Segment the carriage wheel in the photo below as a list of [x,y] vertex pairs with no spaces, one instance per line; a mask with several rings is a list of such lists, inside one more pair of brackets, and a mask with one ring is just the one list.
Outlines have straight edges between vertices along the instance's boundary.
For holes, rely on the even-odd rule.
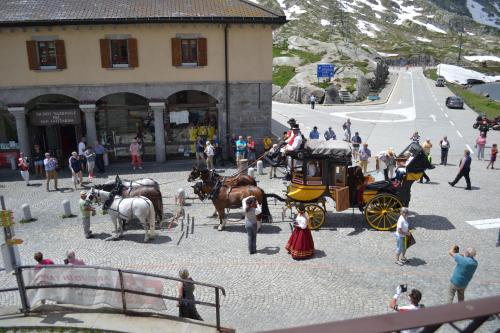
[[309,217],[309,227],[314,230],[319,229],[324,222],[325,221],[326,213],[324,209],[320,206],[316,204],[312,204],[310,205],[306,205],[306,211]]
[[391,194],[383,193],[377,195],[370,200],[365,207],[364,214],[366,220],[369,225],[376,230],[385,231],[393,229],[396,227],[399,216],[400,210],[403,206],[403,205],[399,198]]

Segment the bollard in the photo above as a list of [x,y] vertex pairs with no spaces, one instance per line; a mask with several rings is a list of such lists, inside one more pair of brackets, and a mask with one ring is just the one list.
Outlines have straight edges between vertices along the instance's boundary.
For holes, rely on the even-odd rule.
[[175,196],[175,204],[181,206],[185,206],[185,191],[183,188],[179,188],[176,193]]
[[249,168],[248,171],[248,175],[253,178],[255,179],[255,169],[253,168]]
[[258,160],[260,161],[257,161],[257,172],[259,175],[263,175],[264,173],[264,165],[262,160]]
[[33,219],[31,214],[30,207],[28,204],[24,204],[20,206],[23,212],[23,220],[26,221],[32,221]]
[[105,166],[109,166],[109,157],[107,152],[105,152],[103,156],[103,161]]
[[240,159],[237,164],[238,170],[239,173],[244,174],[248,167],[248,160],[246,159]]
[[70,203],[70,201],[66,199],[62,201],[62,204],[64,213],[63,217],[71,217],[72,215]]

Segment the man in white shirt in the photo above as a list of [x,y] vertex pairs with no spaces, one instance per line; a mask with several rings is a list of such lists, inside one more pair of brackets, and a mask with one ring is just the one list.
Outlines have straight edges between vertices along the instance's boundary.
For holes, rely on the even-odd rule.
[[[389,308],[394,310],[398,312],[403,312],[417,310],[423,308],[423,305],[419,304],[421,299],[422,295],[420,291],[416,289],[411,289],[410,293],[408,294],[408,298],[410,302],[410,305],[402,306],[398,306],[397,302],[400,296],[406,290],[402,290],[402,286],[401,285],[397,287],[396,292],[389,304]],[[420,332],[423,328],[410,328],[412,329],[401,330],[400,333],[416,333]]]
[[214,168],[213,160],[215,153],[214,147],[212,145],[210,141],[206,141],[206,146],[204,151],[207,156],[206,163],[207,167],[209,170],[213,170]]
[[299,150],[303,142],[302,135],[300,131],[300,129],[298,125],[294,125],[293,129],[292,127],[293,132],[293,136],[288,140],[287,145],[285,148],[286,151],[294,151]]
[[83,136],[78,144],[78,155],[81,162],[82,168],[82,170],[85,169],[86,163],[86,157],[85,155],[86,145],[85,141],[87,140]]

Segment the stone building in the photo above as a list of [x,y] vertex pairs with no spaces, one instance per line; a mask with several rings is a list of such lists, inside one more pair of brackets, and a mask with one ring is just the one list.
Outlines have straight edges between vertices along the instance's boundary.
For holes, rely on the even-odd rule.
[[127,158],[129,143],[138,135],[144,142],[144,155],[159,162],[175,156],[190,156],[197,135],[211,140],[216,135],[227,152],[231,133],[253,135],[258,141],[271,132],[272,30],[287,21],[284,16],[248,1],[240,0],[12,0],[0,2],[0,74],[0,150],[17,149],[30,156],[34,144],[40,144],[43,151],[52,151],[60,158],[67,157],[83,136],[90,146],[98,139],[108,147],[111,161]]

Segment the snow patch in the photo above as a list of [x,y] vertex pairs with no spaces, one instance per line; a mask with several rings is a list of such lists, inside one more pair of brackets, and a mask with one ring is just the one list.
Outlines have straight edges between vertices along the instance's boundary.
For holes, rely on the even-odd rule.
[[375,4],[368,0],[355,0],[356,3],[361,3],[370,7],[372,10],[380,12],[385,12],[387,8],[382,5],[380,0],[376,0],[377,4]]
[[356,5],[354,4],[349,3],[346,1],[342,0],[341,2],[342,8],[341,8],[344,12],[349,13],[354,13],[358,12],[350,5]]
[[475,34],[471,32],[467,32],[466,31],[467,35],[471,36],[475,36]]
[[[394,23],[395,25],[399,25],[403,24],[407,20],[419,25],[426,27],[427,30],[444,34],[448,33],[432,24],[428,23],[424,23],[414,18],[418,17],[423,15],[420,13],[424,8],[419,8],[412,5],[408,6],[403,5],[403,0],[392,0],[400,6],[400,12],[394,12],[399,17]],[[432,16],[434,15],[429,15]]]
[[443,64],[439,64],[437,67],[437,73],[445,78],[449,82],[451,82],[465,85],[469,79],[478,80],[485,82],[494,82],[500,80],[500,76],[489,76],[482,73],[467,69],[458,66]]
[[331,24],[330,21],[323,19],[322,18],[320,24],[323,26],[327,26]]
[[382,57],[396,57],[400,55],[396,53],[386,53],[377,51],[378,54]]
[[465,59],[469,61],[477,62],[490,61],[496,62],[500,62],[500,57],[496,56],[464,56]]
[[[294,16],[306,13],[307,11],[304,10],[299,7],[301,6],[295,5],[294,5],[287,9],[284,9],[284,12],[288,20],[295,20],[299,18],[293,17]],[[280,5],[281,7],[281,3],[280,1]]]
[[360,20],[358,20],[357,25],[358,30],[362,33],[370,37],[371,38],[376,38],[376,34],[371,30],[380,31],[381,31],[379,27],[376,25],[372,23],[366,21]]
[[416,39],[419,41],[428,43],[432,42],[432,40],[422,37],[417,37]]
[[[490,17],[486,11],[484,11],[484,7],[480,4],[473,0],[467,0],[467,7],[472,16],[474,20],[475,21],[481,24],[482,24],[495,27],[500,29],[500,24],[498,23],[500,20],[498,16],[494,17]],[[498,8],[495,3],[495,7],[496,7],[498,11]]]
[[375,16],[377,19],[381,19],[381,15],[377,13],[375,13]]
[[324,5],[321,5],[322,8],[328,9],[330,8]]

